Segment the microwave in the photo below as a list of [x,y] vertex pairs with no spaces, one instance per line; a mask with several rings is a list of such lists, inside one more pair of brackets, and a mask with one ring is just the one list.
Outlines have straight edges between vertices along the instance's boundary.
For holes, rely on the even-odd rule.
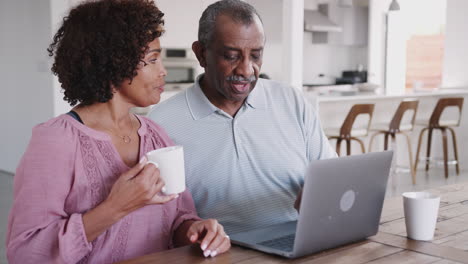
[[165,79],[166,83],[166,91],[173,91],[182,90],[188,87],[194,83],[196,78],[199,74],[203,72],[202,68],[200,67],[195,55],[191,49],[179,48],[167,48],[162,50],[162,55],[163,63],[167,71],[167,75]]

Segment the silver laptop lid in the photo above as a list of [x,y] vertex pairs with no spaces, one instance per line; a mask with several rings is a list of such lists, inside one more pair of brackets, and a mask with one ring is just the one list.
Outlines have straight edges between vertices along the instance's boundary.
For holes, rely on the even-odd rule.
[[303,194],[294,244],[294,253],[296,257],[331,248],[364,239],[377,233],[393,153],[392,151],[385,151],[317,161],[312,161],[308,168],[305,178]]

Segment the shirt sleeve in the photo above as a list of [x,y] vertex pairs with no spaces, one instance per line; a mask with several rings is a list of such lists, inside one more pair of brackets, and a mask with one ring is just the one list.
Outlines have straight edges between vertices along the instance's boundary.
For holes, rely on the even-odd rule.
[[176,216],[174,219],[171,230],[172,237],[174,237],[175,232],[184,221],[188,220],[192,220],[197,221],[202,219],[197,215],[197,214],[191,194],[188,190],[186,190],[182,193],[181,193],[177,201],[177,211]]
[[332,158],[337,157],[336,151],[333,150],[326,135],[325,134],[320,121],[318,113],[318,109],[308,102],[303,97],[304,105],[304,123],[306,139],[307,149],[307,154],[309,161],[316,160]]
[[66,200],[73,182],[75,151],[72,141],[65,132],[58,129],[42,125],[35,128],[29,145],[18,167],[14,180],[14,200],[9,219],[6,244],[9,263],[76,263],[90,252],[92,248],[86,237],[81,214],[69,214],[64,210]]

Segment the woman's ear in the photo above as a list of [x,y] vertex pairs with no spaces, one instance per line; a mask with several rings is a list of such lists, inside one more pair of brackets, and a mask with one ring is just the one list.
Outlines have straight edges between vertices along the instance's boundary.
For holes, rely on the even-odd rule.
[[204,68],[206,67],[206,60],[205,53],[205,49],[202,43],[198,41],[194,41],[192,45],[192,49],[196,56],[198,61],[199,61],[200,66]]

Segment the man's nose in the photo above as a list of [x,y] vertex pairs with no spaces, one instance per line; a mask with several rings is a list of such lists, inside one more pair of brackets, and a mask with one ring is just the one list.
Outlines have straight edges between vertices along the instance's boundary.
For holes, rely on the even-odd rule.
[[241,77],[247,78],[251,77],[254,73],[254,70],[252,61],[248,58],[244,58],[237,66],[235,69],[235,74],[238,75],[243,76]]

